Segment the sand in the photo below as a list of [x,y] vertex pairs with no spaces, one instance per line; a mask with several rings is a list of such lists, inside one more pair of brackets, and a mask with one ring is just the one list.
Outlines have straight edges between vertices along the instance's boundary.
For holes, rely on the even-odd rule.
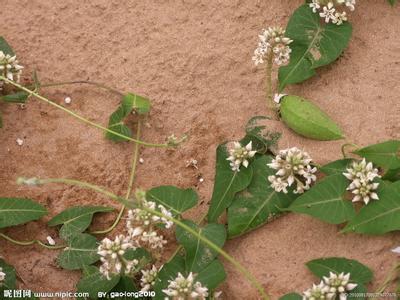
[[[205,181],[196,188],[204,203],[188,214],[196,218],[205,211],[212,192],[215,163],[215,148],[223,141],[242,138],[245,123],[251,116],[267,114],[264,90],[264,70],[253,66],[251,59],[259,31],[265,26],[286,23],[292,11],[304,1],[297,0],[243,1],[236,0],[204,1],[133,1],[97,0],[77,2],[72,0],[54,1],[3,0],[0,32],[12,45],[25,69],[25,78],[36,68],[43,82],[85,79],[102,82],[125,91],[130,91],[149,97],[154,105],[149,120],[151,127],[144,130],[144,140],[162,142],[167,135],[189,133],[190,139],[179,150],[141,149],[144,163],[139,165],[135,187],[148,188],[169,183],[184,188],[197,185],[200,172]],[[60,177],[75,178],[101,185],[121,195],[125,193],[132,144],[114,144],[104,139],[102,132],[79,123],[64,113],[32,98],[24,111],[15,105],[0,105],[5,125],[0,131],[0,195],[5,196],[29,197],[45,204],[51,214],[42,220],[7,230],[8,235],[21,239],[45,239],[47,235],[56,236],[56,231],[44,225],[51,216],[72,205],[85,204],[118,206],[111,201],[91,192],[60,185],[33,188],[17,186],[14,180],[19,176]],[[289,87],[289,92],[311,99],[341,125],[349,141],[363,145],[400,137],[400,85],[400,7],[392,8],[384,1],[364,0],[350,17],[355,30],[349,47],[338,62],[318,71],[318,76],[302,84]],[[379,237],[338,234],[338,228],[303,215],[289,214],[255,231],[228,243],[226,250],[249,268],[274,299],[288,292],[305,290],[315,279],[305,268],[304,263],[312,259],[327,256],[342,256],[359,260],[376,271],[372,290],[377,287],[398,258],[389,249],[399,245],[399,234],[389,234]],[[57,251],[49,251],[36,246],[18,247],[0,239],[1,254],[14,265],[24,281],[20,286],[38,291],[73,290],[80,273],[62,270],[56,264]],[[104,125],[120,100],[115,95],[86,86],[45,89],[44,94],[60,104],[67,95],[73,100],[69,108]],[[343,141],[317,142],[301,138],[278,123],[283,136],[279,147],[298,146],[309,152],[316,161],[323,163],[340,158],[340,147]],[[257,292],[227,263],[228,279],[223,287],[225,299],[257,299]],[[101,215],[95,219],[95,228],[103,228],[112,222],[112,215]],[[199,170],[184,167],[190,158],[198,159]],[[14,141],[22,137],[25,144],[21,147]],[[167,253],[173,251],[174,245],[170,244]]]

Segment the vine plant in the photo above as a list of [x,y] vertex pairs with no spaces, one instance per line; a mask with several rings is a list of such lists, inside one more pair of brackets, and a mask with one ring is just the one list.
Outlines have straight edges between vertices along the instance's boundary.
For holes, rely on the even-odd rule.
[[[135,173],[140,147],[177,147],[185,140],[185,136],[179,139],[172,135],[162,144],[141,141],[142,124],[151,109],[150,100],[132,93],[124,93],[98,83],[82,81],[42,84],[34,73],[32,85],[24,86],[17,82],[21,69],[10,46],[0,38],[0,81],[3,87],[1,101],[23,103],[30,97],[46,102],[86,124],[104,131],[106,138],[118,142],[134,142],[128,188],[123,196],[89,183],[74,179],[56,178],[18,178],[18,183],[28,185],[64,184],[93,190],[120,203],[121,207],[114,222],[106,229],[93,232],[88,229],[95,213],[112,213],[113,208],[101,206],[77,206],[68,208],[50,219],[48,226],[57,226],[62,243],[56,244],[50,236],[46,242],[37,240],[20,241],[0,231],[0,238],[21,246],[36,244],[49,250],[61,250],[58,259],[59,266],[68,270],[82,270],[82,276],[77,286],[77,291],[89,293],[89,298],[96,299],[104,293],[122,294],[130,291],[141,297],[152,297],[156,299],[218,299],[220,295],[216,288],[227,278],[220,256],[236,267],[252,284],[264,299],[269,299],[262,285],[237,261],[222,249],[227,240],[245,234],[289,212],[306,214],[339,227],[341,233],[378,235],[400,230],[400,140],[392,140],[364,147],[351,145],[354,149],[348,154],[348,144],[343,145],[344,158],[322,166],[315,162],[308,153],[295,147],[278,150],[279,133],[271,131],[262,123],[267,117],[253,117],[246,126],[244,136],[240,141],[222,143],[216,150],[216,169],[214,187],[209,209],[206,215],[196,222],[186,219],[183,214],[197,205],[198,197],[194,189],[183,189],[173,186],[158,186],[146,191],[138,189],[133,193]],[[272,81],[272,67],[274,63],[280,65],[278,91],[282,92],[286,85],[301,82],[315,75],[315,70],[336,60],[347,46],[351,35],[351,28],[345,9],[354,9],[355,0],[332,1],[313,0],[298,8],[292,16],[286,30],[276,27],[264,31],[254,57],[256,63],[266,63],[268,105],[276,110],[286,124],[300,134],[314,139],[329,140],[343,137],[341,130],[330,118],[311,102],[296,96],[273,96]],[[295,293],[285,295],[280,299],[364,299],[367,285],[372,279],[372,271],[357,261],[337,257],[310,260],[306,265],[321,281],[299,295]],[[50,86],[80,83],[90,84],[109,90],[122,98],[121,103],[111,116],[107,127],[91,121],[41,95],[41,89]],[[3,197],[0,201],[0,230],[39,219],[49,213],[45,207],[31,199]],[[15,269],[2,258],[0,262],[0,291],[16,288],[17,277]],[[173,255],[166,260],[163,251],[165,243],[164,232],[174,229],[178,247]],[[102,236],[112,232],[118,223],[126,219],[125,232],[110,238]],[[398,274],[399,265],[376,292],[383,293]],[[133,114],[136,119],[135,136],[124,121]],[[220,220],[226,213],[226,223]]]

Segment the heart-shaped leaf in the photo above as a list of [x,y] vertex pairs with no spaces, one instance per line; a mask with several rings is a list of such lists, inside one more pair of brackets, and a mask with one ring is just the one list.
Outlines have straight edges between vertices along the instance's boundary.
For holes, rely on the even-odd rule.
[[0,228],[3,228],[23,224],[27,222],[40,219],[43,216],[47,214],[47,210],[41,205],[29,199],[11,198],[0,198]]
[[292,50],[290,62],[287,66],[284,66],[279,69],[279,89],[282,91],[287,84],[299,83],[315,75],[315,68],[330,64],[338,58],[343,51],[348,45],[352,32],[352,27],[350,23],[346,22],[340,26],[333,24],[323,24],[318,14],[313,13],[309,6],[306,3],[295,11],[290,19],[286,29],[286,36],[293,40],[291,47]]
[[321,167],[319,170],[327,176],[337,174],[342,174],[347,171],[346,170],[353,160],[354,159],[349,159],[345,158],[347,159],[341,159],[327,164]]
[[227,161],[228,155],[225,145],[220,145],[217,149],[216,172],[214,183],[214,188],[210,206],[208,213],[208,222],[216,222],[218,218],[231,204],[236,193],[246,188],[250,184],[253,173],[251,163],[248,168],[241,167],[240,172],[233,172],[230,166],[229,161]]
[[206,267],[198,273],[195,279],[200,282],[201,282],[203,286],[205,286],[211,291],[218,287],[218,285],[222,283],[226,278],[226,273],[224,269],[223,264],[217,259],[213,261]]
[[366,158],[366,160],[372,162],[377,165],[385,169],[396,169],[400,168],[400,140],[393,140],[387,141],[382,143],[369,146],[358,150],[354,152],[356,154],[362,157]]
[[311,139],[327,141],[328,140],[335,140],[343,138],[343,134],[341,130],[331,118],[312,102],[297,96],[285,96],[281,102],[280,111],[282,119],[288,127],[297,133]]
[[381,184],[378,189],[377,193],[379,197],[379,200],[375,200],[364,206],[359,212],[356,217],[352,219],[342,231],[343,232],[354,232],[368,234],[382,234],[396,230],[400,230],[400,180],[390,185],[385,185]]
[[303,298],[302,296],[296,293],[289,293],[291,294],[287,294],[280,298],[278,299],[281,300],[302,300]]
[[109,212],[115,210],[111,207],[95,206],[76,206],[68,208],[57,215],[51,219],[48,223],[49,226],[63,225],[60,230],[60,235],[65,241],[72,235],[76,233],[80,233],[84,231],[88,228],[92,221],[93,215],[100,212]]
[[94,266],[84,266],[84,270],[83,275],[77,285],[77,292],[84,292],[89,293],[90,299],[97,299],[100,292],[105,293],[111,291],[118,283],[120,279],[120,275],[112,276],[110,280],[101,274],[98,268]]
[[[128,137],[132,137],[132,133],[130,128],[126,126],[123,120],[135,109],[139,114],[143,114],[147,113],[150,109],[150,104],[149,100],[138,95],[128,93],[123,97],[121,105],[118,108],[110,117],[109,121],[108,128],[109,129]],[[116,135],[112,133],[107,132],[106,135],[107,138],[116,142],[126,141],[126,139],[122,137]]]
[[235,196],[234,200],[228,211],[228,237],[232,238],[257,228],[282,212],[282,209],[287,208],[297,196],[292,193],[286,194],[277,192],[271,187],[267,177],[275,174],[275,171],[268,167],[267,164],[270,163],[272,158],[269,156],[261,156],[252,163],[253,173],[253,177],[249,186],[243,191]]
[[320,278],[324,276],[329,276],[329,271],[337,274],[343,273],[342,272],[351,274],[351,280],[357,283],[367,284],[372,280],[373,274],[371,270],[367,267],[359,262],[355,260],[348,259],[339,257],[332,257],[326,258],[317,259],[307,262],[306,265],[313,274]]
[[[176,228],[176,237],[179,243],[184,247],[186,254],[185,264],[187,272],[191,272],[198,273],[214,260],[218,254],[215,250],[209,248],[198,238],[180,227]],[[187,220],[182,221],[198,233],[211,241],[221,248],[224,244],[226,240],[226,232],[224,226],[220,224],[208,224],[204,227],[200,228],[194,222]]]
[[168,209],[172,212],[174,216],[182,214],[185,211],[197,205],[198,200],[198,196],[196,192],[192,189],[182,189],[172,186],[160,186],[151,189],[146,193],[150,198],[157,203],[162,205]]
[[8,264],[2,259],[0,257],[0,267],[2,270],[2,272],[6,274],[4,279],[5,280],[1,282],[0,287],[0,291],[12,289],[16,289],[16,272],[13,266],[12,266]]
[[337,174],[326,177],[307,192],[297,198],[294,202],[288,209],[293,212],[303,213],[317,218],[323,221],[333,224],[340,224],[353,218],[356,213],[350,200],[345,200],[343,196],[349,183],[347,179],[341,174]]
[[71,270],[80,269],[85,266],[90,265],[94,263],[100,259],[97,253],[97,241],[95,237],[88,234],[82,234],[78,233],[70,237],[68,241],[68,246],[62,251],[58,257],[58,262],[61,267],[65,269]]

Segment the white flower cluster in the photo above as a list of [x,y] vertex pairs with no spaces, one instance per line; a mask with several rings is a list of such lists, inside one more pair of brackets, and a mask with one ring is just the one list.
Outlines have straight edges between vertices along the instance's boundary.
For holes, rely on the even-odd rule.
[[3,271],[2,267],[0,267],[0,286],[1,288],[2,284],[5,280],[6,275]]
[[151,290],[154,285],[159,271],[154,264],[151,269],[147,270],[141,270],[142,274],[141,280],[140,284],[142,288],[141,291],[147,291]]
[[282,150],[279,153],[271,163],[267,164],[271,169],[277,170],[276,174],[268,177],[268,179],[271,183],[271,187],[276,190],[274,191],[288,193],[287,188],[296,183],[296,188],[293,193],[304,193],[304,191],[309,189],[311,184],[317,180],[315,175],[317,168],[311,166],[312,160],[308,153],[297,148],[293,147],[288,149]]
[[230,161],[230,165],[233,171],[238,172],[239,172],[242,165],[247,168],[249,164],[249,163],[248,159],[254,157],[257,151],[252,151],[252,143],[251,141],[244,147],[238,142],[234,142],[234,147],[230,149],[229,150],[229,154],[230,156],[226,160]]
[[313,284],[313,287],[307,290],[303,294],[303,300],[335,300],[338,295],[340,300],[347,300],[347,292],[351,291],[357,287],[357,284],[353,283],[350,283],[350,273],[345,274],[341,273],[338,275],[334,273],[330,272],[330,277],[323,277],[323,281],[322,281],[317,285]]
[[107,238],[103,239],[100,244],[98,248],[98,254],[100,255],[100,259],[102,263],[100,267],[100,272],[106,277],[110,280],[112,275],[120,274],[122,273],[128,275],[132,273],[139,262],[137,259],[129,261],[123,257],[127,249],[137,249],[130,237],[126,237],[123,235],[118,235],[114,241]]
[[326,23],[332,22],[333,24],[340,25],[345,21],[347,21],[347,13],[343,9],[343,7],[347,7],[350,11],[354,11],[355,9],[356,0],[313,0],[309,5],[314,13],[319,13],[320,17],[324,19]]
[[264,29],[259,37],[260,40],[258,46],[254,52],[254,55],[252,59],[256,65],[261,64],[269,57],[273,58],[275,63],[280,66],[288,63],[290,59],[291,47],[290,49],[289,44],[293,42],[290,38],[285,37],[285,30],[280,27],[269,27],[268,29]]
[[205,300],[208,296],[208,288],[202,286],[201,282],[194,282],[194,276],[191,271],[186,279],[180,272],[174,280],[169,280],[169,284],[167,289],[162,290],[168,297],[164,299],[181,300],[190,300],[188,299]]
[[[4,52],[0,50],[0,74],[10,80],[14,80],[19,83],[21,73],[23,68],[23,66],[19,65],[15,55],[13,56],[12,56],[8,54],[4,54]],[[0,89],[4,82],[0,80]]]
[[379,200],[379,198],[375,191],[378,187],[380,183],[373,182],[375,178],[379,178],[381,177],[378,173],[378,169],[374,168],[371,162],[367,163],[365,158],[360,162],[353,162],[350,168],[347,168],[347,173],[342,173],[346,178],[352,181],[347,190],[351,191],[355,195],[352,201],[355,202],[362,201],[366,204],[368,204],[372,198],[374,200]]
[[[147,244],[151,249],[162,249],[167,242],[162,235],[159,235],[156,225],[162,223],[167,230],[173,226],[173,222],[168,220],[167,218],[157,216],[145,210],[140,208],[136,208],[128,211],[128,217],[126,225],[129,233],[132,239],[136,240],[139,245],[143,242]],[[164,216],[168,217],[172,217],[171,212],[166,209],[163,205],[158,205],[154,202],[148,201],[144,198],[140,200],[141,205],[149,209],[156,210],[158,209]]]

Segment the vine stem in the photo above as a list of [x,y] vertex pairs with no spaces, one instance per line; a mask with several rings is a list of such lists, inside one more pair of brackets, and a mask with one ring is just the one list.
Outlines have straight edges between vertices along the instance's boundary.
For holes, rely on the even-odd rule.
[[0,233],[0,237],[1,237],[10,242],[17,245],[22,246],[27,246],[35,244],[37,244],[45,248],[52,250],[56,250],[61,249],[66,247],[66,245],[48,245],[38,240],[23,241],[19,241],[12,238],[2,233]]
[[[400,263],[396,263],[392,269],[390,271],[388,275],[385,279],[380,287],[376,290],[375,294],[380,294],[384,292],[392,281],[396,279],[400,270]],[[379,299],[377,298],[372,298],[375,299]]]
[[[136,143],[134,146],[134,148],[131,165],[131,169],[129,179],[128,188],[126,194],[126,199],[129,199],[132,189],[135,176],[139,152],[140,145]],[[126,206],[122,205],[116,219],[110,227],[104,230],[102,230],[91,232],[93,234],[105,234],[110,232],[115,229],[115,228],[119,223],[124,213]],[[136,139],[140,139],[141,132],[141,128],[142,124],[140,120],[139,121],[137,125],[136,138]]]
[[271,54],[273,53],[269,53],[266,60],[266,90],[267,96],[266,94],[267,102],[267,107],[275,111],[276,113],[276,108],[275,104],[273,100],[272,78],[273,55]]
[[160,148],[169,147],[168,143],[160,144],[150,143],[135,139],[132,138],[119,133],[109,129],[101,125],[91,121],[68,109],[42,96],[36,92],[26,88],[21,85],[10,80],[5,77],[0,75],[0,80],[2,80],[33,96],[65,112],[74,117],[82,122],[99,129],[125,139],[128,141],[134,142],[147,147],[155,147]]
[[[219,247],[214,243],[181,221],[172,217],[167,216],[155,210],[145,207],[140,208],[152,214],[166,219],[175,223],[175,224],[196,237],[209,247],[218,253],[234,266],[253,286],[257,289],[264,300],[268,300],[270,299],[264,290],[262,286],[257,280],[242,264],[237,261],[225,251]],[[130,201],[102,188],[99,186],[73,179],[53,178],[47,179],[42,179],[38,181],[38,184],[55,183],[61,183],[65,184],[78,186],[87,189],[91,189],[119,202],[128,207],[134,207],[134,202]]]
[[357,145],[353,143],[346,143],[341,146],[341,150],[343,157],[343,158],[347,158],[346,148],[350,146],[358,148],[358,145]]

